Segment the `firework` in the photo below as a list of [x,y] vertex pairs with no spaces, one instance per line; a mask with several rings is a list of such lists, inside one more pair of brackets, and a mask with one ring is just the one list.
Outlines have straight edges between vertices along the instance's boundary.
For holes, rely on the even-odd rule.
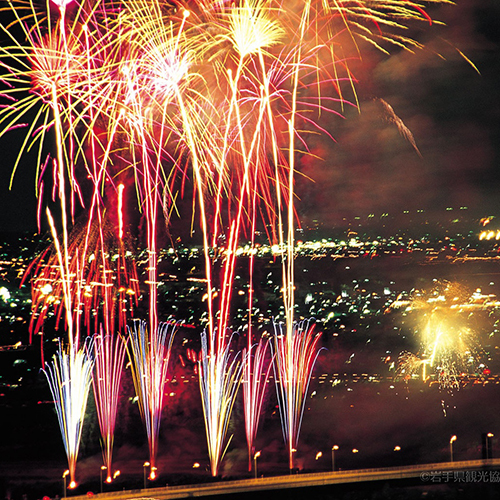
[[271,369],[273,365],[271,360],[266,364],[267,353],[270,346],[270,339],[260,339],[258,344],[252,345],[242,352],[245,360],[243,386],[245,425],[248,453],[248,470],[251,471],[253,458],[255,453],[255,441],[259,424],[264,399]]
[[280,324],[275,324],[275,332],[273,345],[275,358],[275,379],[284,439],[288,446],[289,456],[289,468],[293,469],[293,454],[297,449],[298,442],[307,393],[314,366],[320,351],[318,343],[322,334],[314,332],[314,326],[311,326],[309,321],[295,323],[291,333]]
[[112,472],[112,455],[120,385],[126,350],[126,342],[119,336],[114,336],[101,334],[94,337],[94,344],[95,374],[92,380],[101,436],[103,462],[107,471],[107,482],[111,482]]
[[[2,26],[12,45],[0,48],[1,80],[9,87],[2,94],[10,103],[0,111],[1,134],[18,126],[35,110],[19,154],[38,146],[37,186],[41,211],[46,184],[52,187],[53,198],[59,202],[60,221],[47,209],[55,250],[49,266],[37,266],[41,279],[34,286],[40,292],[33,304],[38,310],[35,329],[40,330],[51,300],[58,301],[57,316],[65,319],[71,353],[80,347],[81,311],[88,324],[92,309],[107,333],[114,331],[115,309],[119,309],[121,327],[129,316],[122,314],[125,294],[138,292],[123,268],[123,193],[134,190],[146,233],[149,328],[137,322],[131,332],[136,387],[148,433],[152,465],[156,459],[159,416],[162,406],[162,391],[174,327],[161,325],[157,316],[159,226],[168,224],[178,193],[178,178],[190,175],[194,181],[193,202],[203,237],[208,317],[202,337],[200,379],[212,473],[216,474],[226,446],[226,431],[245,364],[238,353],[232,354],[233,327],[231,309],[237,249],[245,233],[256,229],[256,213],[268,229],[269,238],[281,248],[285,326],[276,326],[275,345],[282,421],[291,456],[298,437],[307,387],[317,353],[318,336],[307,323],[295,323],[294,278],[295,186],[300,155],[308,152],[308,133],[324,132],[320,119],[323,113],[341,113],[346,105],[358,106],[350,60],[359,56],[363,42],[386,52],[391,45],[411,51],[421,46],[403,33],[411,21],[430,21],[424,6],[449,1],[364,0],[295,2],[289,6],[278,0],[188,1],[131,0],[118,6],[115,2],[85,0],[69,10],[69,0],[56,0],[57,22],[31,0],[7,2],[27,40],[21,44]],[[114,229],[120,264],[114,268],[106,228],[111,212],[118,217]],[[79,209],[87,213],[86,224],[76,245],[75,216]],[[43,146],[49,133],[55,137],[55,155],[42,159]],[[44,296],[48,284],[58,291]],[[256,392],[249,400],[261,401],[261,393]],[[249,326],[253,295],[249,294]],[[397,126],[411,139],[401,121]],[[153,360],[154,355],[162,359],[158,367]]]
[[469,303],[469,295],[466,288],[458,283],[445,281],[437,283],[429,292],[416,292],[414,300],[410,302],[410,309],[419,315],[419,323],[417,329],[419,335],[420,347],[417,355],[408,352],[402,353],[399,359],[397,374],[408,381],[414,375],[420,374],[423,381],[428,381],[431,377],[436,379],[442,388],[450,390],[460,388],[462,381],[469,374],[477,373],[484,365],[482,361],[484,354],[474,330],[468,325],[466,320],[461,313],[461,305]]
[[164,391],[173,339],[178,325],[172,322],[160,323],[155,331],[148,332],[147,322],[135,320],[132,328],[128,328],[130,337],[129,350],[129,355],[133,368],[133,379],[141,413],[146,429],[148,440],[152,479],[154,479],[153,473],[156,469],[156,462],[161,415],[163,409]]
[[454,388],[458,389],[461,381],[465,375],[477,372],[480,364],[482,350],[479,347],[475,333],[469,328],[461,323],[460,318],[441,317],[434,312],[427,320],[422,333],[423,355],[426,359],[422,376],[425,380],[429,371],[434,370],[441,387],[450,389]]
[[67,457],[72,488],[76,485],[75,478],[75,472],[84,419],[92,377],[93,360],[90,354],[91,342],[87,342],[82,349],[65,351],[61,348],[54,356],[51,363],[46,363],[44,371],[55,403],[55,407]]
[[261,338],[259,342],[255,345],[252,338],[253,326],[252,322],[253,302],[254,296],[253,279],[255,259],[255,234],[256,212],[255,208],[256,202],[256,191],[254,191],[252,203],[254,208],[252,212],[251,250],[249,261],[249,281],[248,304],[247,347],[243,352],[243,357],[245,361],[244,369],[243,392],[245,426],[248,454],[248,470],[252,471],[252,464],[255,454],[255,442],[265,395],[273,360],[269,361],[266,368],[265,361],[267,352],[270,345],[270,339]]
[[402,379],[407,382],[415,376],[420,377],[425,377],[424,372],[424,365],[429,361],[407,351],[401,353],[398,359],[398,363],[396,376]]
[[78,324],[79,318],[83,316],[88,333],[97,330],[102,323],[106,331],[123,330],[128,318],[132,317],[137,305],[138,287],[139,282],[135,264],[132,260],[132,252],[126,242],[117,240],[116,235],[109,221],[106,217],[100,220],[97,218],[88,224],[82,223],[75,225],[69,236],[68,254],[72,256],[68,270],[69,274],[68,289],[64,289],[63,275],[66,270],[59,265],[60,257],[55,244],[37,257],[25,274],[25,279],[31,278],[32,302],[32,313],[30,325],[31,336],[40,333],[47,317],[52,311],[55,315],[57,328],[65,310],[64,293],[69,293],[70,297],[79,299],[72,304],[72,323]]
[[243,364],[238,354],[233,354],[230,349],[231,341],[227,343],[224,350],[211,351],[205,330],[201,335],[202,346],[199,364],[199,377],[202,402],[205,419],[206,432],[211,470],[213,477],[218,474],[219,467],[231,439],[225,441],[231,414],[242,377]]

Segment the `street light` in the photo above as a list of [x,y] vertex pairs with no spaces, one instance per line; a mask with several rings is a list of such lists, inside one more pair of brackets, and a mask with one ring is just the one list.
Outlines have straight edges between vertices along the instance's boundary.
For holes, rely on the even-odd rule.
[[261,451],[257,451],[254,455],[253,460],[254,458],[254,472],[255,478],[256,480],[258,476],[257,469],[257,457],[258,459],[261,455]]
[[332,448],[332,471],[335,471],[335,451],[339,449],[339,447],[338,445],[334,445]]
[[146,468],[150,466],[150,462],[145,461],[143,465],[144,485],[144,489],[148,488],[147,487],[147,475]]
[[70,472],[71,471],[68,470],[64,471],[63,476],[62,474],[64,489],[64,499],[68,498],[67,497],[67,479],[66,479]]
[[289,451],[291,451],[291,459],[290,470],[290,474],[292,474],[294,461],[294,453],[298,452],[297,451],[297,449],[293,448]]
[[486,434],[486,457],[487,459],[492,458],[492,453],[491,438],[494,437],[494,434],[490,432]]
[[453,454],[453,443],[457,440],[457,436],[455,435],[453,435],[450,439],[450,462],[452,462],[454,461]]
[[103,465],[100,468],[100,492],[103,493],[103,471],[106,470],[107,470],[107,466]]

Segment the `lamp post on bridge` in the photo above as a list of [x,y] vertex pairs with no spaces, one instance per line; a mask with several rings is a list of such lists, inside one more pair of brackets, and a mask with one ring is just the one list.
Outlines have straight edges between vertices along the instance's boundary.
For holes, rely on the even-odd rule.
[[261,455],[261,451],[257,451],[254,455],[253,460],[254,458],[254,476],[256,480],[258,476],[257,467],[257,460]]
[[454,461],[453,450],[453,443],[457,440],[457,436],[455,435],[453,435],[450,439],[450,462],[452,462]]
[[150,462],[145,461],[143,465],[143,469],[144,485],[144,489],[147,489],[147,467],[151,466],[150,465]]
[[292,474],[294,469],[294,455],[297,451],[297,449],[293,448],[290,450],[291,456],[291,462],[290,466],[289,473]]
[[332,471],[335,471],[335,451],[339,449],[339,447],[338,445],[334,445],[332,448]]
[[65,499],[67,498],[67,477],[71,471],[67,470],[65,471],[64,472],[62,476],[63,480],[64,500]]
[[486,458],[488,459],[493,458],[492,455],[492,443],[491,438],[494,437],[494,434],[490,432],[489,431],[486,435]]

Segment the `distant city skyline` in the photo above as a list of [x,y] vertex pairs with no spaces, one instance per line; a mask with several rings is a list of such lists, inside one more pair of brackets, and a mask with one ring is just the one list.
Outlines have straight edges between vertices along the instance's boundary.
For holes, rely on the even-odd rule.
[[[297,254],[297,316],[315,317],[324,348],[313,376],[296,463],[301,472],[329,470],[331,445],[339,445],[335,460],[340,469],[428,463],[449,460],[449,436],[458,435],[454,451],[456,461],[481,459],[481,433],[490,432],[497,436],[500,380],[500,355],[497,323],[500,317],[498,266],[498,240],[480,241],[474,220],[465,224],[442,224],[440,236],[417,242],[413,237],[421,230],[383,239],[364,238],[363,230],[340,246],[340,240],[324,241],[306,237]],[[22,251],[3,249],[2,282],[11,292],[0,297],[0,326],[2,345],[13,346],[22,338],[20,347],[0,349],[0,406],[9,423],[0,429],[0,449],[4,451],[0,469],[8,471],[8,486],[15,492],[50,496],[61,495],[61,476],[66,466],[51,397],[40,372],[40,336],[30,346],[26,344],[31,302],[29,288],[18,289],[20,277],[31,261],[27,242],[20,240]],[[149,487],[204,480],[208,461],[203,445],[196,359],[203,312],[200,251],[186,246],[175,253],[167,249],[162,251],[158,286],[161,318],[166,319],[171,314],[188,324],[174,339],[174,362],[167,387],[168,403],[162,417],[166,426],[160,440],[159,462],[162,476]],[[441,370],[435,367],[425,383],[420,372],[396,373],[401,353],[419,354],[421,327],[434,308],[447,318],[460,318],[465,325],[474,325],[471,332],[481,349],[458,377],[459,388],[443,386]],[[142,487],[147,448],[131,380],[122,389],[114,465],[122,472],[116,482],[104,485],[105,492]],[[259,301],[255,305],[255,326],[260,333],[272,331],[271,320],[279,315],[280,266],[267,247],[257,257],[255,287],[259,289]],[[282,445],[273,384],[271,379],[259,441],[259,473],[266,476],[286,473],[286,451]],[[78,464],[79,494],[100,489],[98,481],[101,462],[96,416],[92,409],[86,421],[84,447]],[[232,421],[235,431],[221,474],[230,477],[246,477],[245,446],[241,431],[241,413],[236,412]],[[43,338],[46,359],[53,353],[62,330],[53,331],[53,317],[48,318]],[[234,325],[240,325],[246,310],[244,302],[234,301]],[[235,280],[235,292],[249,292],[242,280]],[[42,462],[46,483],[36,478],[40,467],[30,465]],[[498,437],[490,441],[494,458],[499,454]],[[446,293],[447,284],[452,284],[452,295]],[[147,279],[141,266],[140,280]],[[194,462],[202,464],[198,469],[191,469]],[[457,291],[461,293],[459,301],[453,300]],[[314,459],[320,450],[324,458]],[[249,257],[239,259],[245,265]]]

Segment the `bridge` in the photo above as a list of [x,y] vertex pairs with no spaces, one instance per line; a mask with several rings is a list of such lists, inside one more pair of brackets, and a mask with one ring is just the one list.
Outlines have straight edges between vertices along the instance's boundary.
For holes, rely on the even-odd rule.
[[[486,459],[482,460],[432,463],[395,467],[350,470],[330,472],[311,473],[230,481],[222,481],[205,484],[174,486],[101,493],[94,496],[104,500],[165,500],[195,497],[208,497],[217,495],[250,493],[297,488],[317,487],[337,484],[358,483],[373,481],[384,481],[421,478],[422,484],[443,483],[475,482],[488,483],[500,483],[500,459]],[[88,500],[88,496],[72,496],[70,500]]]

